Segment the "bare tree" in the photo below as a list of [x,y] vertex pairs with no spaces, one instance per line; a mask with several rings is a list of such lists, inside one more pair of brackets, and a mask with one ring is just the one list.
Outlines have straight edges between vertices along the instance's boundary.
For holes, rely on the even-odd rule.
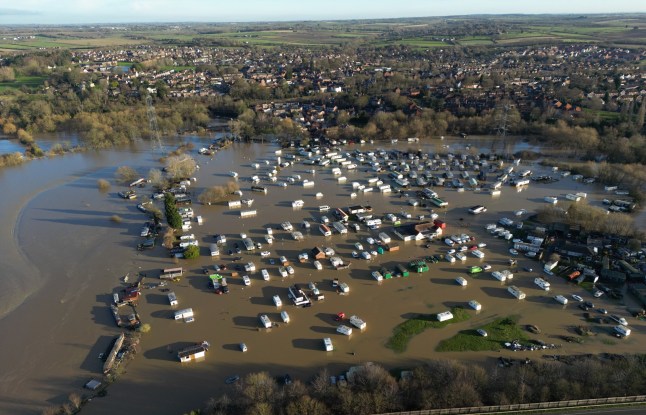
[[197,169],[197,163],[191,156],[183,154],[184,155],[173,156],[166,158],[166,169],[168,174],[170,178],[174,179],[187,178],[191,176]]
[[68,398],[70,402],[75,410],[79,410],[81,406],[82,400],[81,396],[79,394],[75,393],[71,393]]
[[165,189],[168,185],[168,181],[161,170],[153,168],[149,170],[148,179],[153,186],[159,189]]
[[121,166],[116,170],[115,175],[117,182],[126,183],[131,182],[137,178],[138,174],[132,167],[128,166]]
[[214,186],[203,191],[198,197],[198,201],[204,204],[210,205],[216,203],[234,192],[239,189],[237,182],[230,181],[226,185],[222,186]]

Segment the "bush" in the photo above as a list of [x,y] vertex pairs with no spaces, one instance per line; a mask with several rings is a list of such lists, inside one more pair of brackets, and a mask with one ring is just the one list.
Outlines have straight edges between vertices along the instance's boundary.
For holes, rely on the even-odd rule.
[[108,191],[110,187],[110,183],[107,180],[103,179],[98,179],[97,182],[97,186],[100,192],[106,192]]
[[200,255],[199,247],[198,246],[190,245],[184,252],[184,257],[187,259],[194,259],[199,257]]
[[29,145],[33,143],[34,141],[33,137],[26,131],[20,128],[17,132],[17,136],[19,140],[22,144]]
[[142,333],[146,333],[150,332],[151,328],[150,324],[146,323],[144,324],[142,324],[138,329],[138,331]]

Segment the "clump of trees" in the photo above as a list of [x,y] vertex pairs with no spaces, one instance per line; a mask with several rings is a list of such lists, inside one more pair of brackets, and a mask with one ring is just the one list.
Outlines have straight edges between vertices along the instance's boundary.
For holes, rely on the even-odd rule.
[[4,154],[0,156],[0,167],[6,167],[15,166],[19,165],[23,163],[27,160],[22,154],[18,152],[8,154]]
[[164,199],[165,211],[167,222],[170,228],[176,229],[180,229],[182,226],[182,219],[178,211],[176,204],[175,197],[170,193],[166,193]]
[[169,178],[175,180],[179,179],[188,178],[195,172],[197,168],[197,164],[195,160],[189,155],[183,154],[181,155],[173,156],[166,158],[166,165],[165,169]]
[[631,237],[640,235],[640,230],[635,225],[635,221],[630,215],[622,213],[613,213],[609,214],[607,210],[589,205],[584,200],[572,203],[566,210],[560,207],[552,206],[545,206],[538,209],[538,220],[544,223],[562,222],[571,225],[579,226],[586,231],[593,231],[610,234]]
[[559,361],[538,360],[528,364],[518,364],[503,368],[494,363],[485,365],[445,360],[432,361],[411,371],[409,376],[398,380],[382,367],[372,364],[360,366],[349,378],[347,386],[330,385],[328,370],[322,370],[308,385],[297,380],[289,385],[283,385],[266,372],[250,374],[222,395],[207,402],[201,414],[242,414],[277,413],[289,415],[305,414],[316,415],[356,415],[415,410],[493,405],[499,405],[633,395],[643,394],[642,386],[646,380],[646,360],[639,356],[606,356],[600,357],[587,355],[574,357],[565,356]]
[[163,172],[159,169],[154,168],[149,170],[148,179],[152,186],[158,189],[166,189],[169,184],[169,180],[165,177]]
[[135,169],[129,166],[119,166],[115,172],[115,177],[118,182],[123,183],[129,183],[135,180],[139,176]]
[[219,201],[236,191],[239,190],[239,186],[237,182],[229,181],[226,185],[220,186],[215,186],[205,189],[198,197],[198,202],[205,204],[210,205]]

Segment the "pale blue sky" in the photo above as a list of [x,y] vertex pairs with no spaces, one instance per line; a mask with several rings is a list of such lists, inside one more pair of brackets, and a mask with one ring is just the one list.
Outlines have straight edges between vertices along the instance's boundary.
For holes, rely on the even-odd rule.
[[404,0],[321,0],[317,1],[299,0],[0,0],[0,24],[12,24],[119,23],[142,22],[227,22],[293,20],[314,20],[435,16],[475,14],[532,13],[619,13],[646,12],[646,1],[642,0]]

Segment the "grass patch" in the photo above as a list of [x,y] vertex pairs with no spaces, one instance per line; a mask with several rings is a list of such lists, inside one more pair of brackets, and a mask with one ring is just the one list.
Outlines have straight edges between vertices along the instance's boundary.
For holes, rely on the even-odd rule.
[[584,281],[579,284],[579,286],[589,292],[594,292],[594,283],[593,283],[590,281]]
[[0,82],[0,90],[7,89],[18,89],[24,86],[28,88],[36,88],[41,86],[45,80],[45,76],[17,76],[14,81]]
[[511,316],[503,318],[497,319],[492,322],[481,327],[488,333],[487,337],[480,336],[475,329],[465,330],[460,332],[452,338],[441,341],[435,350],[442,352],[457,351],[497,351],[503,348],[503,343],[516,339],[520,341],[527,340],[527,336],[524,330],[518,324],[519,316]]
[[451,309],[454,318],[450,320],[441,322],[437,320],[437,314],[420,314],[400,324],[393,329],[393,334],[387,342],[385,346],[398,353],[405,352],[408,342],[415,336],[430,328],[442,328],[452,324],[462,322],[467,320],[472,316],[463,308],[459,307],[455,307]]

